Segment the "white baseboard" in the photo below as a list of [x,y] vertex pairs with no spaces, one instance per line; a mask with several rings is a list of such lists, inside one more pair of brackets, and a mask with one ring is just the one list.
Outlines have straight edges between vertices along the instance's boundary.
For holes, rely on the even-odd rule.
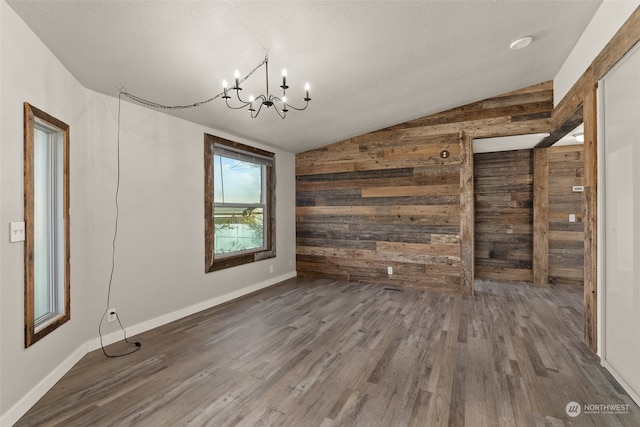
[[[84,356],[89,352],[101,348],[100,338],[94,338],[81,345],[68,357],[18,402],[5,413],[0,416],[0,427],[10,427],[15,423]],[[297,276],[297,272],[293,271],[282,275],[278,276],[211,299],[140,323],[126,328],[128,335],[133,336],[207,309],[224,303],[251,293],[274,285]],[[122,340],[122,332],[114,332],[103,337],[103,344],[107,345]]]
[[601,365],[610,373],[626,392],[637,405],[640,406],[640,397],[633,389],[617,372],[605,359],[601,360]]
[[4,414],[0,418],[0,426],[4,427],[8,427],[14,424],[50,389],[78,362],[86,355],[88,351],[86,342],[80,346],[59,365],[42,380],[28,393],[24,396]]
[[[294,271],[249,286],[193,305],[131,326],[126,326],[127,334],[130,337],[142,333],[207,309],[224,303],[289,279],[296,277],[298,272]],[[123,339],[123,335],[121,331],[117,331],[104,336],[102,339],[105,346],[119,341]],[[90,351],[100,349],[101,345],[99,337],[86,342]]]

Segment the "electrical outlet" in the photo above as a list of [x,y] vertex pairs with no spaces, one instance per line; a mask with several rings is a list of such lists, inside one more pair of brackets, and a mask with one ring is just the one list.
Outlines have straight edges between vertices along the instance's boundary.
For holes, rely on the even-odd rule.
[[108,314],[107,317],[108,323],[110,323],[116,321],[116,309],[114,308],[112,308],[108,310]]
[[393,275],[393,268],[392,266],[388,266],[387,269],[388,276],[389,275]]

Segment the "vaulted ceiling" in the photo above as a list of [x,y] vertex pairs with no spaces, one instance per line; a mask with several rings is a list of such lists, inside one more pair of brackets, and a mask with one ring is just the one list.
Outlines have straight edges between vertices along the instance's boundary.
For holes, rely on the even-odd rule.
[[[312,100],[306,112],[291,111],[283,121],[273,111],[264,110],[253,120],[246,111],[229,110],[219,98],[198,108],[166,111],[172,115],[293,152],[299,152],[538,83],[553,79],[599,6],[602,0],[386,1],[43,1],[9,0],[10,5],[86,88],[116,97],[121,86],[134,95],[166,105],[184,105],[211,98],[221,92],[223,78],[232,81],[235,68],[245,76],[269,53],[271,92],[281,83],[280,69],[288,69],[288,99],[293,103],[304,96],[302,86],[309,80]],[[260,69],[245,82],[243,93],[264,94],[264,69]],[[533,37],[533,43],[523,50],[510,50],[510,42],[525,35]]]

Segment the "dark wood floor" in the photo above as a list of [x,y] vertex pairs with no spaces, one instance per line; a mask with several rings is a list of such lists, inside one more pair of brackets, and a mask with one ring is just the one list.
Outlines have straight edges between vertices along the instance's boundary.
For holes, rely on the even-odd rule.
[[[18,422],[19,426],[102,426],[113,425],[166,426],[256,426],[502,426],[519,425],[640,426],[640,410],[599,365],[597,358],[582,344],[582,289],[571,286],[537,287],[521,284],[478,283],[476,298],[407,288],[400,292],[377,286],[328,281],[295,279],[239,301],[194,315],[133,338],[143,343],[140,351],[122,358],[106,359],[100,350],[88,354]],[[615,415],[583,414],[571,419],[564,410],[571,400],[583,404],[630,404],[629,413]]]

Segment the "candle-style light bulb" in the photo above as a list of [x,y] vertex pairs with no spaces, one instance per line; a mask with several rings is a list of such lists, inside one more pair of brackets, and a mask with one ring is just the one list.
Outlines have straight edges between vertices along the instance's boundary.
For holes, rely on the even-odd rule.
[[225,99],[228,95],[227,94],[228,85],[227,81],[223,79],[222,83],[224,95]]
[[309,99],[309,94],[310,86],[308,82],[306,82],[304,87],[306,92],[306,99]]
[[236,69],[234,73],[235,85],[236,90],[238,87],[239,89],[239,81],[240,75],[239,70]]
[[284,97],[283,95],[282,102],[286,104],[287,103],[287,99],[285,95]]
[[253,95],[250,95],[249,98],[249,102],[254,102],[255,99]]

